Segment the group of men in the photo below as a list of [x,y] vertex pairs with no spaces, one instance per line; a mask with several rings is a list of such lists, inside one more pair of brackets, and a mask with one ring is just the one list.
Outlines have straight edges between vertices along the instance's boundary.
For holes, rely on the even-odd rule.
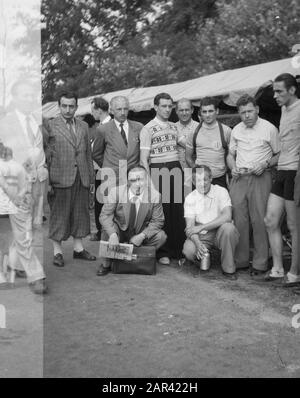
[[[155,118],[145,125],[128,119],[129,100],[122,96],[113,97],[109,105],[101,96],[92,100],[91,111],[98,124],[90,128],[75,115],[78,106],[76,93],[62,92],[58,100],[60,115],[43,126],[44,146],[49,174],[49,202],[50,206],[49,237],[53,242],[54,265],[60,267],[65,265],[61,243],[72,236],[74,243],[73,258],[95,262],[97,258],[84,249],[82,239],[90,234],[89,204],[93,195],[95,199],[95,217],[97,232],[91,236],[91,240],[108,240],[111,247],[116,248],[120,242],[130,242],[136,246],[149,245],[156,247],[158,262],[168,266],[172,258],[179,259],[183,256],[197,265],[213,245],[221,249],[221,264],[223,275],[230,280],[235,280],[239,269],[250,268],[251,275],[267,281],[281,280],[284,286],[293,286],[300,283],[300,259],[297,251],[300,246],[300,175],[299,160],[300,138],[300,101],[297,96],[297,80],[290,74],[282,74],[273,81],[274,97],[282,110],[279,132],[273,124],[259,117],[259,109],[254,98],[248,95],[242,95],[236,103],[241,122],[232,129],[217,120],[219,110],[214,98],[203,98],[199,111],[200,123],[192,119],[194,110],[191,101],[183,98],[177,101],[175,108],[179,121],[175,124],[169,121],[174,103],[169,93],[159,93],[154,99]],[[292,242],[292,264],[286,276],[283,269],[281,225],[285,209]],[[102,277],[111,271],[110,260],[101,258],[96,274]],[[272,269],[268,271],[269,245],[272,251],[273,263]],[[253,244],[253,257],[249,256],[251,239]]]

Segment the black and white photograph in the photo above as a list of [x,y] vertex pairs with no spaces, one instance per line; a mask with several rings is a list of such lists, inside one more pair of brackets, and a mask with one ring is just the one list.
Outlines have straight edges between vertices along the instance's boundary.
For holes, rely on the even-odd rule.
[[300,1],[293,0],[0,0],[0,379],[98,379],[96,392],[135,395],[146,392],[201,392],[204,379],[300,379]]

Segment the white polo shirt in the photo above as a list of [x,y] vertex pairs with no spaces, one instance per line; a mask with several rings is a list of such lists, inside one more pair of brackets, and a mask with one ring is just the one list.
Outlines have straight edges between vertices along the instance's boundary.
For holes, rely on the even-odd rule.
[[186,198],[184,204],[184,218],[191,218],[195,219],[196,224],[205,224],[210,222],[217,218],[225,207],[232,206],[231,200],[228,191],[224,188],[218,185],[214,185],[212,184],[209,192],[205,195],[199,193],[196,189],[189,194]]
[[272,156],[280,151],[280,146],[278,130],[275,126],[266,120],[259,118],[253,127],[249,128],[242,122],[241,122],[233,128],[231,136],[229,150],[231,154],[236,155],[236,164],[237,168],[245,168],[252,169],[255,165],[264,163],[272,158]]

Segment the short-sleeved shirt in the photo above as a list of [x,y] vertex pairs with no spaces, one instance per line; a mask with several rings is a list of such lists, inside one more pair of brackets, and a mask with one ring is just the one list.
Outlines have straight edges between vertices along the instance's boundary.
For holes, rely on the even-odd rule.
[[278,130],[274,125],[263,119],[259,118],[253,127],[249,128],[242,122],[235,126],[232,131],[229,149],[230,153],[234,155],[236,154],[236,164],[237,168],[245,168],[252,169],[255,165],[263,163],[270,160],[272,156],[280,151],[280,146]]
[[[211,169],[213,178],[219,177],[225,174],[226,170],[225,160],[224,156],[225,154],[221,138],[219,126],[217,122],[210,126],[204,123],[203,123],[197,135],[196,140],[196,157],[195,164],[198,165],[202,164],[207,165]],[[227,125],[222,124],[224,132],[224,137],[229,147],[230,138],[231,134],[231,130]],[[190,135],[187,140],[186,147],[193,149],[193,135]]]
[[189,194],[186,198],[184,204],[184,218],[191,218],[195,219],[196,224],[205,224],[210,222],[217,218],[225,207],[232,206],[231,200],[228,191],[224,188],[218,185],[214,185],[212,184],[209,192],[205,195],[201,194],[196,189]]
[[279,129],[279,135],[281,150],[278,162],[278,170],[297,170],[298,166],[299,159],[300,141],[300,100],[298,100],[288,107],[283,106],[282,111]]
[[[196,129],[199,124],[200,123],[192,119],[186,126],[179,121],[175,123],[177,127],[178,133],[178,142],[179,144],[180,140],[185,140],[183,141],[187,142],[189,136],[193,136],[194,133]],[[182,146],[178,144],[177,149],[178,147],[179,160],[183,169],[187,167],[188,167],[186,163],[185,156],[185,148]]]
[[175,161],[178,161],[179,159],[177,147],[178,133],[175,123],[169,122],[170,121],[165,122],[161,121],[156,117],[143,127],[140,133],[140,149],[146,149],[150,150],[150,154],[149,163],[163,163]]

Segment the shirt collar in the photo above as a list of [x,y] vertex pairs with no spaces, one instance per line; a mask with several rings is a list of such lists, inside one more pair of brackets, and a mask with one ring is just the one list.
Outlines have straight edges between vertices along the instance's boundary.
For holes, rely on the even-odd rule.
[[130,201],[131,201],[133,197],[137,197],[137,200],[141,201],[143,196],[144,190],[143,193],[142,191],[140,195],[136,195],[132,192],[130,188],[128,190],[128,196]]
[[[123,124],[123,128],[127,128],[128,124],[128,122],[126,118],[125,122],[122,123]],[[120,130],[120,126],[121,122],[118,121],[114,119],[116,125]]]
[[205,195],[200,193],[197,189],[195,189],[196,193],[196,195],[200,197],[201,199],[210,198],[208,199],[213,199],[214,197],[213,192],[214,194],[214,186],[212,183],[209,191],[206,195],[205,193]]
[[[72,121],[70,121],[72,125],[75,125],[75,118],[74,117],[70,120]],[[67,124],[69,123],[69,121],[62,116],[63,121]]]
[[162,121],[156,116],[154,119],[155,122],[162,125],[165,125],[169,123],[169,121]]

